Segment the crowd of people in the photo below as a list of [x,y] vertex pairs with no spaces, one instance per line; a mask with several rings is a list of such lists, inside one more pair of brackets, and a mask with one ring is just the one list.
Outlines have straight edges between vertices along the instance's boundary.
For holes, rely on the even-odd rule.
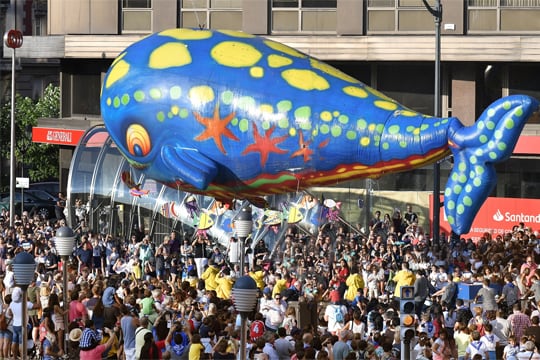
[[[238,239],[232,237],[226,247],[216,245],[205,233],[181,234],[174,232],[159,239],[146,235],[124,239],[87,228],[83,222],[77,229],[77,246],[68,262],[62,262],[55,248],[55,232],[64,222],[52,223],[26,214],[15,218],[15,227],[9,227],[6,212],[0,213],[0,270],[2,274],[0,312],[0,360],[21,357],[24,324],[28,324],[28,351],[45,359],[240,359],[240,316],[235,310],[231,295],[235,280],[240,276],[251,275],[260,290],[257,308],[249,315],[247,358],[265,360],[333,359],[400,359],[405,350],[399,314],[401,286],[412,286],[414,290],[416,336],[412,340],[409,359],[480,359],[529,360],[540,359],[540,268],[540,244],[537,240],[538,233],[524,224],[518,224],[505,235],[484,234],[478,241],[451,236],[434,243],[418,223],[418,216],[410,205],[402,212],[396,209],[392,215],[376,211],[365,234],[337,223],[325,224],[313,237],[297,231],[292,226],[277,249],[269,249],[264,239],[258,240],[243,254]],[[23,293],[15,284],[11,260],[22,250],[31,253],[36,259],[36,275],[27,292],[29,321],[22,318]],[[460,295],[459,286],[465,284],[476,284],[477,293],[467,297]],[[304,319],[300,307],[309,309],[316,316]],[[63,268],[68,272],[67,289],[63,289]],[[66,291],[69,304],[62,303]],[[246,266],[241,268],[242,255]]]

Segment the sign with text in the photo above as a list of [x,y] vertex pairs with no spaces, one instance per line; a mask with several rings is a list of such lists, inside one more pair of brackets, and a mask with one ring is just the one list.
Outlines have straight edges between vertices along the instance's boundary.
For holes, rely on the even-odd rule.
[[[493,197],[489,197],[482,206],[479,211],[468,234],[462,234],[461,237],[477,240],[486,232],[490,233],[494,237],[511,231],[513,227],[521,222],[535,230],[540,229],[540,199],[501,198]],[[448,235],[450,234],[451,228],[446,219],[443,206],[440,210],[440,230]],[[433,196],[430,194],[430,223],[432,223]],[[440,202],[444,202],[444,197],[441,195]]]
[[25,177],[16,177],[16,188],[29,188],[29,178]]
[[78,145],[79,140],[84,134],[86,130],[70,129],[52,128],[34,127],[32,130],[32,140],[33,142],[64,145],[70,145],[74,146]]

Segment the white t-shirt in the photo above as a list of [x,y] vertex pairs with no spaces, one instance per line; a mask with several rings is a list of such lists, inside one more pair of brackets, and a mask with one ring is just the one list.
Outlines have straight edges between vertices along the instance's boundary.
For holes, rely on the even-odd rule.
[[535,352],[528,351],[524,351],[522,352],[518,352],[516,356],[518,360],[540,360],[540,354]]
[[337,307],[342,313],[344,318],[347,311],[346,306],[342,305],[331,304],[326,306],[325,312],[325,316],[329,317],[328,318],[328,326],[327,330],[332,333],[332,332],[336,332],[342,329],[344,325],[344,323],[340,323],[336,322],[336,311]]
[[480,354],[484,360],[488,357],[486,355],[487,349],[485,344],[479,340],[477,341],[472,341],[468,346],[466,349],[466,353],[469,354],[469,358],[472,358],[475,354]]
[[482,336],[480,340],[480,341],[486,345],[487,352],[488,351],[495,351],[496,345],[500,340],[495,334],[487,334],[483,336]]
[[[13,326],[22,326],[23,321],[22,316],[23,318],[22,309],[22,302],[11,302],[9,308],[11,311],[13,315]],[[30,310],[33,308],[33,304],[31,302],[27,302],[27,309]],[[28,318],[23,322],[28,323]]]

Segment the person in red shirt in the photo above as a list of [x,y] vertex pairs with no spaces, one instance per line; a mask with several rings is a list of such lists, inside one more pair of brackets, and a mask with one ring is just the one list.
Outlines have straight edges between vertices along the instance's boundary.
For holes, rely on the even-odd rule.
[[530,268],[529,275],[526,276],[527,286],[531,287],[532,283],[532,279],[535,275],[535,272],[538,267],[538,266],[534,261],[533,257],[530,255],[526,257],[526,262],[522,264],[521,268],[520,269],[520,274],[523,274],[525,268]]
[[88,312],[84,304],[80,300],[78,291],[73,291],[71,294],[71,300],[69,304],[69,322],[72,322],[77,319],[80,319],[84,321],[88,318]]

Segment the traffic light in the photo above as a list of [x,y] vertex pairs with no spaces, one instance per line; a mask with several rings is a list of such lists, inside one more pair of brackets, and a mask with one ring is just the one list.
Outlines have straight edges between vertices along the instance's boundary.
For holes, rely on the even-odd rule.
[[415,311],[414,290],[414,286],[402,286],[400,289],[400,333],[402,341],[409,340],[413,338],[415,334]]

